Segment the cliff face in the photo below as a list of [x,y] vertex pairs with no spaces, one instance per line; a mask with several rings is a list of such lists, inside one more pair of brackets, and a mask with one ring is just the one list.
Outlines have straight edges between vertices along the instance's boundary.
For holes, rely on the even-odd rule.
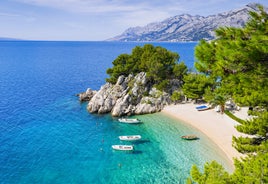
[[[87,108],[88,112],[102,114],[111,112],[112,116],[120,116],[138,114],[144,114],[157,112],[162,110],[164,106],[171,103],[170,96],[169,94],[159,91],[152,87],[152,85],[146,77],[146,73],[142,72],[135,76],[131,75],[127,77],[121,76],[118,79],[116,84],[107,83],[101,87],[102,88],[93,95],[94,96],[89,97],[89,102]],[[92,94],[89,89],[87,92],[90,96]]]
[[151,23],[143,27],[136,27],[130,28],[120,35],[107,40],[110,41],[198,41],[201,39],[211,40],[215,38],[214,30],[219,27],[243,27],[249,18],[248,12],[257,10],[257,4],[250,4],[246,6],[239,9],[217,14],[215,15],[211,15],[206,17],[198,15],[194,16],[187,14],[178,15],[167,19],[161,22]]

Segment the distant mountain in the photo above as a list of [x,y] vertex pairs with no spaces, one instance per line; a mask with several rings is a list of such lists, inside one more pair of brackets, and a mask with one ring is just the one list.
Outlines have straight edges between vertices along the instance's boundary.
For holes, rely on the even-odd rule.
[[113,38],[106,40],[109,41],[171,41],[175,42],[184,41],[198,41],[201,39],[211,40],[215,38],[214,30],[217,28],[222,26],[243,27],[249,19],[248,11],[257,11],[257,4],[253,3],[239,9],[234,10],[205,17],[198,15],[194,16],[187,14],[178,15],[167,19],[161,22],[151,23],[143,27],[133,27],[128,29],[120,35]]

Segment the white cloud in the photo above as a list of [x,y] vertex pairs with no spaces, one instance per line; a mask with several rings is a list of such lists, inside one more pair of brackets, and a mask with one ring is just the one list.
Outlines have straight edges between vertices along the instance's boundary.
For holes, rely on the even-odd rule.
[[74,29],[85,30],[87,27],[85,25],[76,23],[77,22],[63,22],[63,25],[65,25],[70,28]]
[[[208,15],[225,11],[235,8],[239,8],[238,4],[246,5],[251,0],[238,0],[236,1],[226,0],[163,0],[84,0],[10,0],[6,2],[17,3],[14,10],[12,6],[6,8],[6,13],[0,13],[0,17],[9,24],[16,22],[14,21],[6,21],[12,19],[17,19],[17,22],[22,22],[21,25],[24,25],[25,21],[35,21],[35,16],[39,21],[34,22],[34,27],[40,28],[40,30],[45,30],[44,33],[37,31],[36,32],[44,37],[50,31],[53,39],[59,34],[62,38],[64,37],[63,32],[67,35],[66,38],[69,39],[76,36],[83,37],[87,39],[91,36],[93,40],[108,38],[120,34],[128,28],[136,26],[144,26],[149,23],[162,21],[167,18],[184,13],[204,15]],[[29,30],[27,30],[27,34],[30,34]],[[257,0],[260,1],[268,1],[266,0]],[[8,12],[13,12],[14,14]]]
[[[141,12],[145,15],[151,17],[150,14],[154,14],[156,17],[160,17],[165,18],[183,13],[200,14],[202,15],[219,10],[225,9],[227,7],[231,7],[238,3],[245,5],[252,0],[238,0],[233,2],[230,0],[206,0],[204,3],[204,0],[140,0],[11,0],[18,2],[42,7],[46,7],[63,10],[63,11],[76,13],[95,14],[108,14],[112,15],[114,14],[122,16],[133,16]],[[267,0],[259,0],[259,2],[265,1]],[[161,17],[166,16],[168,17]]]
[[174,0],[164,0],[166,1],[158,0],[145,1],[143,0],[12,0],[14,1],[31,5],[41,7],[51,8],[61,10],[65,12],[69,12],[73,14],[79,14],[83,16],[94,17],[102,17],[106,21],[110,21],[120,27],[124,27],[143,26],[149,23],[163,20],[174,15],[179,14],[183,10],[180,1]]
[[28,16],[20,14],[10,13],[4,12],[0,12],[0,17],[3,17],[11,19],[17,19],[15,20],[19,19],[27,22],[32,22],[36,20],[36,18],[31,16]]
[[0,12],[0,16],[5,17],[22,17],[22,15],[10,13],[2,12]]
[[139,5],[133,6],[124,3],[124,1],[102,0],[17,0],[15,1],[34,5],[39,6],[45,6],[53,8],[62,9],[66,11],[76,12],[91,13],[100,13],[119,12],[124,12],[136,10],[136,9],[141,8]]

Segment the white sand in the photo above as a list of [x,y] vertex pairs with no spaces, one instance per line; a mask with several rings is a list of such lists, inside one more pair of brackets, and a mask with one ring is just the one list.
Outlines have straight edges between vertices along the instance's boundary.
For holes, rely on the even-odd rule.
[[[234,163],[233,158],[238,158],[242,156],[236,149],[232,147],[232,136],[243,136],[243,134],[237,131],[234,126],[238,123],[227,116],[228,115],[218,113],[213,109],[202,111],[197,111],[195,107],[199,105],[189,103],[187,104],[171,105],[164,108],[162,112],[166,114],[174,117],[186,123],[191,125],[204,133],[213,141],[218,145],[221,150],[225,153],[232,163]],[[241,118],[246,118],[243,111],[237,111],[236,115],[239,114]]]

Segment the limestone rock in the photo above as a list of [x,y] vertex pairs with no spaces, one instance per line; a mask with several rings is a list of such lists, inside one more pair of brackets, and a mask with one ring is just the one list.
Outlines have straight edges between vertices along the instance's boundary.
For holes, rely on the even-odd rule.
[[81,102],[86,101],[90,101],[93,96],[98,92],[94,90],[92,90],[89,88],[88,87],[87,91],[79,94],[78,93],[79,99]]
[[[106,84],[102,86],[100,90],[92,97],[88,104],[87,108],[89,112],[105,113],[111,111],[115,103],[116,95],[118,95],[117,93],[113,93],[112,89],[114,89],[114,87],[112,84],[108,83],[106,83]],[[118,88],[117,91],[119,90]]]
[[101,87],[101,88],[90,100],[87,107],[88,111],[92,113],[97,113],[101,114],[111,112],[112,116],[120,116],[138,114],[154,113],[162,110],[166,104],[171,104],[170,95],[166,93],[158,91],[157,89],[153,88],[151,84],[146,77],[146,73],[142,72],[135,76],[131,75],[127,76],[120,76],[115,84],[107,83]]
[[122,96],[122,98],[119,98],[116,103],[112,110],[112,116],[121,116],[129,113],[130,111],[129,107],[130,105],[130,95],[128,94],[124,95],[126,96]]

